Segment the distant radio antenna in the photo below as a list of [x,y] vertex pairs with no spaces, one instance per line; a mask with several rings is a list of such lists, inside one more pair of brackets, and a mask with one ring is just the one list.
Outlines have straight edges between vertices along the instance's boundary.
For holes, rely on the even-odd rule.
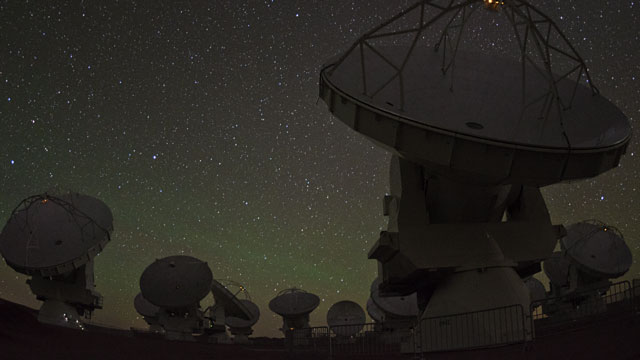
[[172,340],[178,340],[195,341],[193,334],[202,334],[207,324],[199,303],[209,293],[213,279],[211,270],[205,262],[190,256],[177,255],[156,260],[145,269],[140,278],[140,286],[142,297],[160,309],[157,316],[157,322],[165,331],[165,338]]
[[340,337],[350,337],[360,332],[363,328],[366,321],[365,311],[355,302],[347,300],[343,300],[332,305],[327,314],[327,323],[333,333]]
[[551,282],[551,292],[553,296],[561,296],[570,293],[587,289],[598,289],[601,293],[610,287],[610,280],[624,275],[632,265],[632,254],[621,233],[618,229],[597,220],[586,220],[567,226],[567,234],[560,241],[562,251],[554,253],[550,259],[544,262],[544,269]]
[[379,289],[381,283],[378,277],[372,283],[370,287],[370,298],[367,307],[370,316],[378,323],[377,327],[383,329],[388,332],[404,332],[413,325],[420,315],[420,311],[417,300],[418,298],[416,293],[400,296],[390,296],[388,295],[382,296]]
[[161,309],[157,306],[154,305],[144,298],[141,293],[138,293],[134,299],[134,306],[138,314],[142,315],[144,320],[150,326],[149,330],[154,333],[164,333],[164,330],[160,324],[158,320]]
[[230,333],[234,336],[233,341],[238,344],[246,344],[251,342],[248,337],[253,333],[252,327],[256,324],[260,317],[260,309],[255,303],[247,299],[241,299],[240,301],[244,308],[248,310],[250,314],[249,319],[245,319],[244,317],[233,316],[227,316],[225,319],[225,323],[229,329]]
[[234,335],[234,342],[239,343],[248,343],[248,337],[252,332],[251,327],[258,321],[260,313],[255,304],[250,301],[250,297],[248,292],[244,286],[234,281],[228,280],[214,280],[211,287],[211,291],[215,300],[215,304],[210,310],[211,316],[214,321],[212,328],[210,337],[215,342],[222,343],[226,343],[230,341],[226,331],[225,325],[229,326],[232,334]]
[[37,319],[44,323],[84,329],[84,318],[90,318],[93,310],[102,308],[102,296],[95,291],[93,261],[111,239],[110,235],[113,230],[113,219],[110,209],[101,201],[92,197],[75,193],[69,193],[58,196],[45,193],[29,197],[21,202],[13,211],[7,223],[0,234],[0,252],[8,265],[18,272],[32,276],[27,282],[37,299],[43,301]]
[[320,300],[318,296],[296,288],[291,288],[280,291],[269,303],[269,308],[275,313],[283,317],[283,324],[281,331],[286,334],[290,331],[309,327],[309,314],[316,309],[319,304]]

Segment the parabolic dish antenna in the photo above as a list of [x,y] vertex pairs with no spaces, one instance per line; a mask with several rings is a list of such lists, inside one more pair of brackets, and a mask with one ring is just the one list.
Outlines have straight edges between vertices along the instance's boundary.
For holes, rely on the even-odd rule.
[[415,293],[405,296],[396,296],[384,297],[380,296],[379,286],[381,281],[377,277],[372,283],[370,289],[370,298],[375,305],[386,314],[398,318],[416,318],[419,313],[417,294]]
[[14,211],[0,234],[0,252],[9,266],[19,272],[29,275],[54,276],[70,272],[87,263],[97,255],[110,240],[110,234],[113,229],[113,219],[110,209],[101,201],[89,196],[77,194],[65,194],[58,197],[46,194],[29,197],[22,201]]
[[279,292],[276,297],[269,302],[269,308],[275,313],[283,317],[283,325],[281,329],[285,334],[290,331],[309,327],[309,314],[316,309],[319,304],[320,300],[318,296],[296,288],[290,288]]
[[334,333],[339,336],[351,336],[356,334],[361,331],[366,321],[365,312],[357,303],[347,300],[340,301],[332,305],[327,314],[327,323]]
[[[549,18],[523,0],[506,1],[498,13],[478,12],[483,0],[472,1],[454,0],[445,5],[420,1],[364,35],[343,54],[328,61],[320,73],[320,95],[336,117],[377,144],[433,171],[451,174],[452,170],[503,182],[541,186],[561,181],[595,176],[616,166],[630,139],[631,130],[628,118],[611,102],[600,95],[591,81],[585,63]],[[524,24],[496,34],[500,37],[512,36],[514,49],[520,41],[522,55],[512,58],[465,50],[478,42],[466,39],[457,43],[448,41],[463,38],[472,22],[484,17],[501,18],[508,27],[511,22]],[[552,61],[545,62],[549,52],[553,52]]]
[[567,227],[567,235],[561,239],[561,247],[568,257],[580,267],[582,271],[598,278],[615,278],[621,276],[627,272],[632,264],[632,254],[623,237],[619,230],[613,227],[596,220],[586,220]]
[[[452,0],[448,1],[417,1],[358,38],[344,53],[327,61],[320,71],[319,95],[336,118],[391,154],[389,192],[384,196],[383,213],[390,221],[367,256],[378,261],[383,295],[420,293],[426,318],[520,304],[527,307],[531,300],[522,279],[551,254],[562,229],[553,225],[539,187],[563,181],[593,177],[616,167],[631,138],[629,119],[596,89],[583,59],[552,19],[527,1]],[[386,312],[383,298],[374,293],[371,300]],[[413,305],[404,314],[415,314]]]
[[318,296],[296,288],[289,288],[291,289],[286,289],[278,293],[276,297],[269,302],[269,308],[275,313],[284,317],[293,317],[308,314],[314,310],[319,304],[320,300]]
[[256,324],[260,316],[260,312],[259,308],[256,304],[249,300],[241,299],[240,302],[243,308],[248,310],[249,315],[249,319],[245,319],[240,317],[232,316],[226,316],[225,321],[226,325],[230,328],[233,334],[235,328],[236,329],[249,328]]
[[565,287],[569,285],[569,267],[570,263],[564,256],[562,252],[554,252],[551,257],[543,262],[543,268],[544,272],[549,279],[552,285],[559,288],[561,287]]
[[525,280],[525,284],[529,290],[531,301],[541,300],[546,297],[546,290],[543,284],[537,279],[533,277],[530,277]]
[[141,315],[145,317],[156,317],[161,308],[151,303],[143,297],[141,293],[138,293],[134,300],[134,306],[137,312]]
[[244,286],[237,284],[238,291],[234,294],[229,289],[229,285],[217,280],[213,280],[211,288],[216,304],[216,307],[223,307],[225,317],[232,317],[242,319],[249,321],[252,319],[252,312],[244,305],[247,304],[237,297],[239,293],[246,293]]
[[155,261],[145,269],[140,279],[140,286],[141,292],[145,299],[157,306],[165,308],[180,308],[190,306],[197,303],[205,297],[211,289],[211,285],[213,280],[212,273],[206,262],[200,260],[189,256],[180,255],[167,257]]
[[369,298],[366,305],[367,312],[372,319],[376,322],[379,323],[383,323],[385,318],[384,312],[375,304],[371,298]]

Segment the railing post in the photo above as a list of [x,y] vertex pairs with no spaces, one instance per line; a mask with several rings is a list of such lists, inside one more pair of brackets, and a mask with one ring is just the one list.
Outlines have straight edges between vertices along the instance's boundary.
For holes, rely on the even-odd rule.
[[331,326],[329,326],[327,327],[328,331],[329,349],[329,359],[332,359],[333,357],[332,336],[331,338]]

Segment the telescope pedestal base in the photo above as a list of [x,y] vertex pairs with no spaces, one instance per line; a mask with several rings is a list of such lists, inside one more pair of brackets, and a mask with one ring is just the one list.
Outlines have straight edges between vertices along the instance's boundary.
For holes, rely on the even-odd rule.
[[80,329],[84,329],[84,325],[83,318],[74,307],[59,300],[51,299],[49,300],[45,300],[40,309],[38,315],[38,320],[42,323],[73,328]]
[[470,312],[496,308],[518,304],[522,305],[523,309],[527,309],[530,301],[528,288],[512,267],[497,267],[485,269],[477,269],[453,273],[443,280],[435,290],[423,314],[423,318]]

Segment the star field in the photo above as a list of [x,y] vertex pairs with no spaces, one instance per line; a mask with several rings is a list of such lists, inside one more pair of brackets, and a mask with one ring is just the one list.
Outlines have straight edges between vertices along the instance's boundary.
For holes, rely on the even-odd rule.
[[[25,197],[46,191],[75,191],[100,198],[111,208],[115,219],[112,240],[95,260],[96,288],[104,297],[104,309],[94,312],[94,321],[118,327],[146,326],[132,307],[140,274],[154,259],[176,254],[192,255],[208,263],[216,279],[232,279],[243,284],[261,309],[261,319],[253,329],[256,336],[278,336],[281,320],[266,306],[278,291],[295,285],[321,297],[321,305],[311,316],[311,325],[324,325],[327,310],[334,302],[350,299],[364,306],[378,266],[366,256],[385,224],[381,200],[387,190],[389,155],[332,117],[318,97],[318,74],[323,62],[347,48],[361,34],[413,2],[409,1],[207,1],[113,2],[65,1],[48,2],[0,1],[0,223],[4,224],[17,204]],[[584,58],[601,93],[617,105],[636,127],[640,114],[640,4],[636,1],[544,1],[535,3],[559,25]],[[566,224],[595,217],[620,229],[636,258],[640,259],[640,165],[638,161],[638,137],[633,138],[619,168],[592,179],[547,187],[543,191],[554,223]],[[2,262],[0,269],[0,297],[35,307],[39,305],[21,276]],[[640,266],[635,262],[626,277],[640,277]],[[497,46],[490,38],[481,40],[486,47]],[[207,307],[212,301],[210,295],[202,304]]]

